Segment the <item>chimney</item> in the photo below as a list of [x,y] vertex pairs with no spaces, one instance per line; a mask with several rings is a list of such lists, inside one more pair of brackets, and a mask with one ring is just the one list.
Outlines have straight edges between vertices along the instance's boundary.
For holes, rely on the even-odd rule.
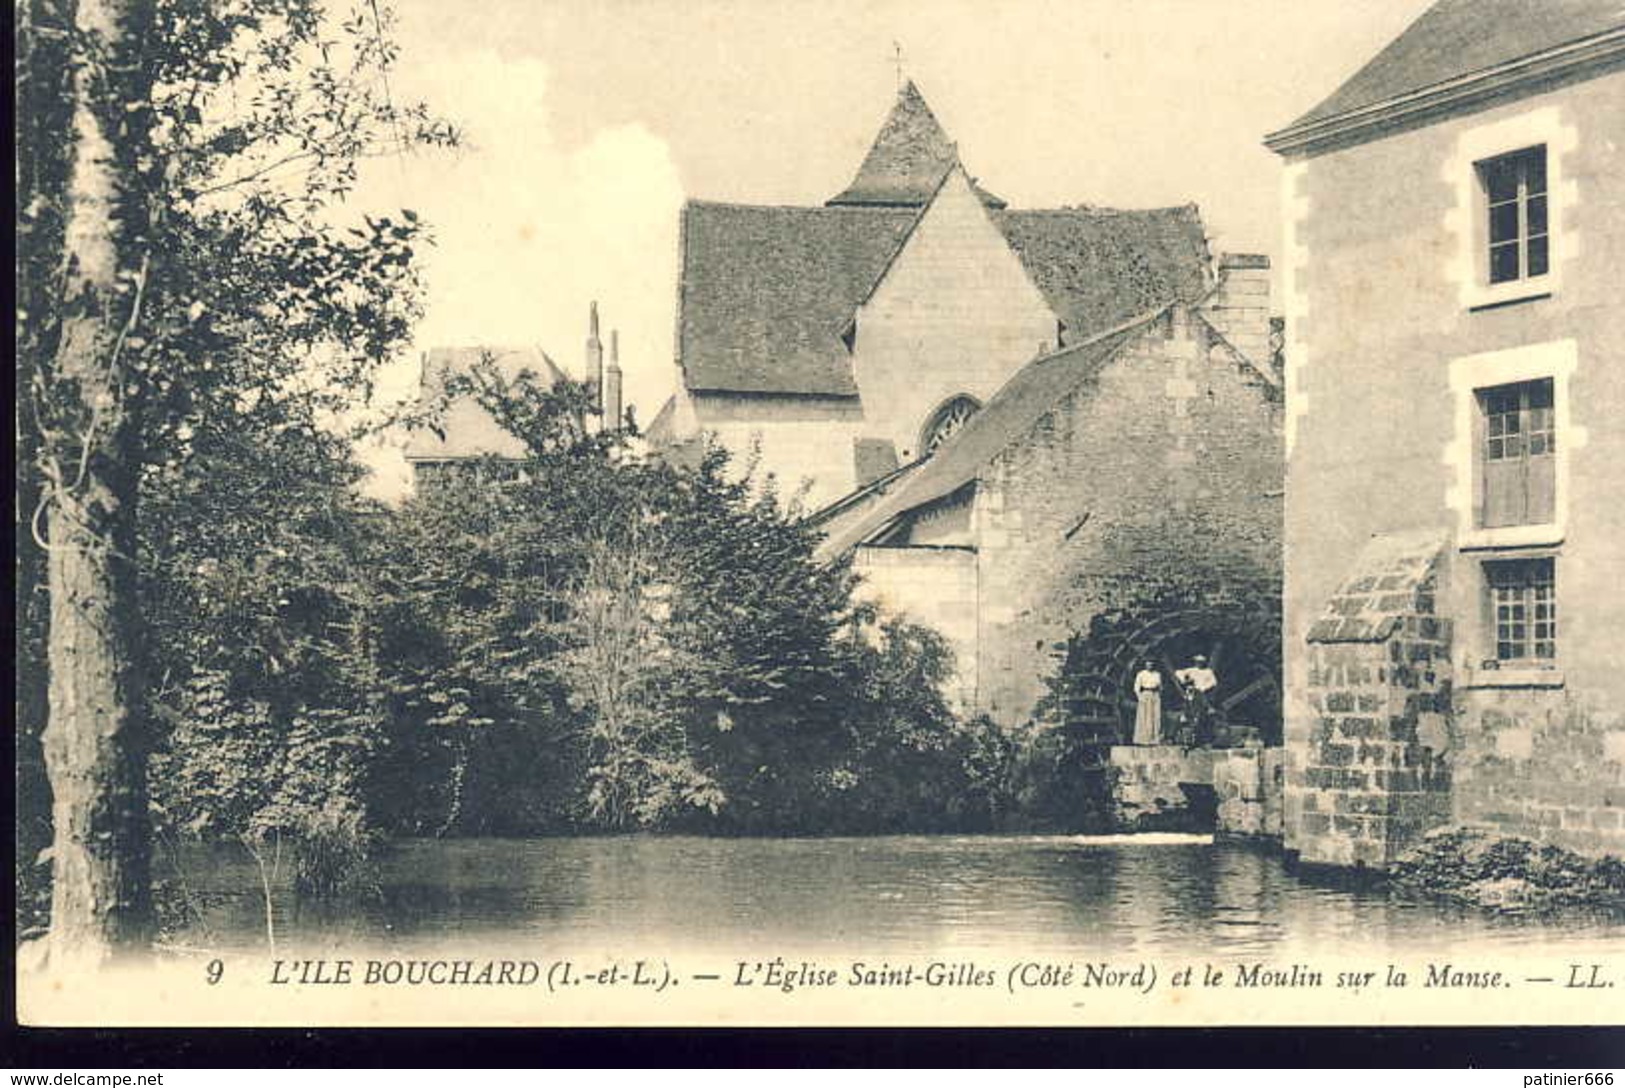
[[621,430],[623,410],[622,405],[623,377],[618,358],[618,330],[612,330],[610,341],[610,360],[603,387],[604,429],[612,431]]
[[1269,368],[1270,361],[1270,259],[1263,254],[1226,254],[1220,256],[1218,264],[1218,286],[1205,306],[1205,317],[1232,345],[1260,367]]
[[590,303],[589,322],[589,333],[586,343],[586,381],[591,392],[592,404],[596,407],[602,405],[603,359],[603,348],[599,333],[599,321],[597,304],[595,300]]

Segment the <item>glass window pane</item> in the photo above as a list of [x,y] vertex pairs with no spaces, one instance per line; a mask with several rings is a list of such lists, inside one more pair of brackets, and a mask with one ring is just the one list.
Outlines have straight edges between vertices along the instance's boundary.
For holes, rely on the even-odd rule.
[[1548,239],[1543,236],[1536,238],[1531,238],[1529,242],[1528,259],[1528,275],[1533,276],[1545,275],[1548,270]]
[[1519,226],[1518,205],[1516,201],[1491,206],[1490,210],[1489,227],[1489,239],[1492,244],[1515,240],[1518,236]]
[[1487,563],[1484,568],[1494,606],[1494,639],[1496,656],[1501,660],[1551,659],[1556,657],[1556,609],[1553,562],[1547,559]]
[[1519,245],[1515,242],[1492,247],[1490,251],[1490,283],[1505,282],[1518,279],[1520,274],[1519,263]]
[[1530,197],[1526,204],[1527,230],[1530,235],[1543,235],[1547,233],[1547,201],[1544,195]]
[[1546,190],[1546,170],[1545,147],[1532,149],[1523,156],[1524,176],[1526,191],[1530,194],[1543,194]]
[[1516,160],[1510,156],[1481,163],[1480,168],[1486,193],[1490,202],[1494,203],[1516,198],[1518,188],[1518,172]]

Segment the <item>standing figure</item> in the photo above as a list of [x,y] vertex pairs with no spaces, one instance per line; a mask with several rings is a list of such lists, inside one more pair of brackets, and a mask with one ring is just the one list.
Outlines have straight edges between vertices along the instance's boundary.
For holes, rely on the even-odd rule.
[[1218,685],[1218,681],[1205,656],[1199,654],[1194,657],[1192,666],[1178,671],[1176,677],[1186,694],[1189,723],[1194,735],[1193,744],[1198,747],[1210,745],[1213,740],[1210,703],[1211,693]]
[[1154,662],[1148,660],[1134,679],[1134,688],[1137,698],[1137,708],[1132,743],[1136,745],[1155,745],[1161,743],[1161,674]]

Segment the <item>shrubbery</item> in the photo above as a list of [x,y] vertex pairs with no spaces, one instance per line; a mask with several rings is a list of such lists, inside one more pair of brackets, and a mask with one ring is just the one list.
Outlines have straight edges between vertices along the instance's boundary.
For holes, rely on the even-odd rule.
[[1410,894],[1515,913],[1573,906],[1597,906],[1625,912],[1625,863],[1616,857],[1589,858],[1562,848],[1474,828],[1446,827],[1428,833],[1396,861],[1389,878],[1395,888]]
[[[1002,805],[1013,742],[988,721],[957,716],[941,695],[952,655],[935,633],[855,606],[851,572],[815,558],[816,536],[767,488],[742,478],[718,448],[686,468],[632,456],[620,437],[595,433],[582,388],[505,379],[483,367],[451,390],[475,397],[528,443],[523,466],[491,464],[446,476],[397,511],[356,500],[346,451],[314,442],[300,456],[328,458],[325,468],[247,453],[231,441],[211,449],[214,484],[188,490],[185,511],[154,505],[152,601],[167,681],[156,698],[167,729],[153,766],[154,792],[166,825],[189,837],[287,841],[308,891],[332,891],[364,859],[371,835],[541,834],[649,829],[737,833],[850,833],[990,829]],[[216,532],[198,498],[231,497],[235,531]],[[302,482],[278,491],[267,483],[293,468]],[[244,506],[242,495],[267,495],[262,506]]]

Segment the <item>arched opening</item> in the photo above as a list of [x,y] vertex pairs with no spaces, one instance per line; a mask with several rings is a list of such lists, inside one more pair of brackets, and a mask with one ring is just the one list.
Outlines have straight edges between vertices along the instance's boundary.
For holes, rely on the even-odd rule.
[[930,415],[921,433],[919,448],[921,457],[929,457],[944,443],[952,437],[981,407],[980,403],[970,396],[962,394],[948,399]]

